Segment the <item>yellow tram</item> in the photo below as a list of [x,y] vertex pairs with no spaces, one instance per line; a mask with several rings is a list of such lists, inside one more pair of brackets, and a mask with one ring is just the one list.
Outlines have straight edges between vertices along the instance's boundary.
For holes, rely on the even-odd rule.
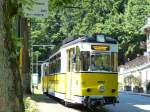
[[89,103],[94,105],[98,104],[103,105],[108,104],[112,104],[117,103],[118,89],[118,75],[117,71],[118,61],[118,48],[117,41],[110,36],[103,34],[95,34],[91,37],[85,36],[77,38],[68,38],[63,41],[63,44],[58,51],[49,57],[49,63],[48,67],[49,67],[47,74],[43,75],[42,80],[42,84],[43,92],[45,92],[60,99],[65,100],[66,104],[71,103],[76,103],[86,105],[90,104]]

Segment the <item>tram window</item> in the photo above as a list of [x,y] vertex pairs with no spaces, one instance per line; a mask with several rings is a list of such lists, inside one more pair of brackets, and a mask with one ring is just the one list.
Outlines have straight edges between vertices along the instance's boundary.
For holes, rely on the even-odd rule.
[[61,57],[61,54],[59,52],[57,60],[58,64],[58,68],[57,72],[59,73],[61,70],[61,59],[60,61]]
[[55,73],[56,69],[55,71],[56,67],[55,68],[56,63],[55,60],[53,60],[52,65],[52,70],[51,68],[52,71],[51,72],[52,74]]
[[71,48],[67,50],[67,70],[68,72],[72,72],[74,69],[74,63],[75,63],[73,59],[74,55],[75,55],[75,51],[74,50],[76,49],[73,48]]
[[49,63],[49,74],[51,74],[51,63]]
[[56,72],[59,73],[60,71],[61,66],[60,59],[57,60],[56,68],[57,68]]
[[44,66],[44,76],[49,74],[47,72],[48,68],[45,64]]
[[80,61],[80,49],[77,45],[76,50],[76,71],[80,71],[81,62]]
[[52,68],[51,71],[52,69],[51,73],[54,73],[54,62],[52,62]]
[[112,67],[114,72],[117,72],[118,60],[118,53],[114,52],[112,52],[111,57],[111,62],[112,66],[111,64]]
[[56,54],[53,58],[53,73],[56,73]]
[[60,53],[56,55],[50,59],[49,64],[49,73],[51,74],[60,72],[61,67],[61,63],[60,58],[61,58],[61,54]]
[[97,53],[99,54],[95,54],[91,55],[91,65],[89,67],[88,71],[112,71],[110,59],[111,59],[110,54],[111,53]]
[[105,38],[104,35],[97,35],[96,37],[96,41],[99,42],[105,42]]
[[73,59],[73,63],[76,63],[76,54],[74,54],[73,57],[72,61]]
[[101,71],[105,72],[103,71],[110,72],[117,72],[118,61],[117,58],[118,57],[117,53],[98,53],[96,54],[92,54],[91,57],[91,63],[89,67],[88,71],[96,71],[103,72]]
[[88,51],[82,51],[80,56],[81,64],[81,71],[88,71],[90,63],[90,52]]
[[150,40],[150,34],[148,34],[148,40]]
[[49,74],[51,74],[52,68],[52,60],[50,58],[49,63]]

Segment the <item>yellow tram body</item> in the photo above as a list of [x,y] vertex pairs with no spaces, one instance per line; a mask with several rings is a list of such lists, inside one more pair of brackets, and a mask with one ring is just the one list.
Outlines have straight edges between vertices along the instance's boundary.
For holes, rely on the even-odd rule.
[[[72,77],[73,77],[74,81],[73,83],[74,85],[73,95],[80,96],[98,95],[105,96],[118,96],[118,91],[117,93],[118,86],[118,82],[117,84],[118,78],[116,73],[112,74],[104,74],[96,73],[92,74],[88,73],[74,73]],[[50,89],[55,92],[66,94],[66,86],[67,74],[55,74],[52,76],[45,76],[43,79],[43,88],[47,88],[48,89],[47,92]],[[101,84],[104,84],[106,88],[106,91],[102,93],[101,94],[98,90],[98,86]],[[116,91],[115,93],[111,93],[112,89],[111,91],[112,87],[114,89],[116,89]],[[91,89],[91,92],[87,92],[86,89],[89,88]]]
[[[42,77],[42,84],[43,92],[46,92],[51,95],[59,98],[67,102],[83,104],[85,104],[89,102],[89,98],[91,102],[93,101],[97,103],[98,102],[101,104],[112,104],[117,102],[118,92],[118,83],[117,62],[117,56],[118,48],[116,43],[114,42],[113,44],[107,43],[101,42],[103,43],[88,43],[86,42],[84,43],[76,41],[77,42],[69,44],[70,42],[61,47],[59,51],[50,57],[49,62],[50,62],[49,67],[50,71],[49,75],[48,73]],[[90,69],[87,68],[92,64],[92,58],[95,56],[94,60],[99,66],[100,61],[99,60],[103,58],[103,64],[107,69],[103,70],[99,70],[100,68],[97,70],[92,71],[90,67]],[[86,53],[89,55],[84,57],[78,56],[78,52],[77,50],[79,45],[80,47],[80,53],[82,49],[86,55]],[[82,62],[81,58],[82,59],[86,61],[83,63],[79,61],[79,57]],[[80,67],[85,65],[89,65],[86,67],[80,68]],[[55,64],[53,64],[53,59],[56,59]],[[110,65],[112,67],[111,68],[106,66]],[[61,70],[57,70],[58,67]],[[97,63],[95,60],[98,60]],[[87,58],[86,60],[85,57]]]

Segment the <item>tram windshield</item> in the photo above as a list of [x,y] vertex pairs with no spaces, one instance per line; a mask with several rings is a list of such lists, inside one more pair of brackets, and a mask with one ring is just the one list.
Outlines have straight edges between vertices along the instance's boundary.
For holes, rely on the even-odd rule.
[[91,55],[91,63],[89,67],[89,70],[87,71],[112,71],[111,64],[111,56],[109,52],[109,54],[107,53],[99,53],[101,54],[97,54]]
[[81,54],[83,58],[80,60],[82,60],[81,63],[81,67],[82,69],[80,70],[84,71],[99,72],[117,72],[117,64],[118,66],[117,57],[117,53],[112,52],[110,53],[111,52],[107,53],[101,53],[103,52],[97,53],[92,53],[91,56],[89,52],[83,52],[85,53],[81,53]]

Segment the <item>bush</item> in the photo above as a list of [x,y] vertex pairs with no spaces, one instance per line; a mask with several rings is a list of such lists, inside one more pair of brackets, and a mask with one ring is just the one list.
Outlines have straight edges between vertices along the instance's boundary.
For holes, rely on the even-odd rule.
[[139,93],[143,93],[144,92],[142,87],[136,86],[133,88],[133,92]]

